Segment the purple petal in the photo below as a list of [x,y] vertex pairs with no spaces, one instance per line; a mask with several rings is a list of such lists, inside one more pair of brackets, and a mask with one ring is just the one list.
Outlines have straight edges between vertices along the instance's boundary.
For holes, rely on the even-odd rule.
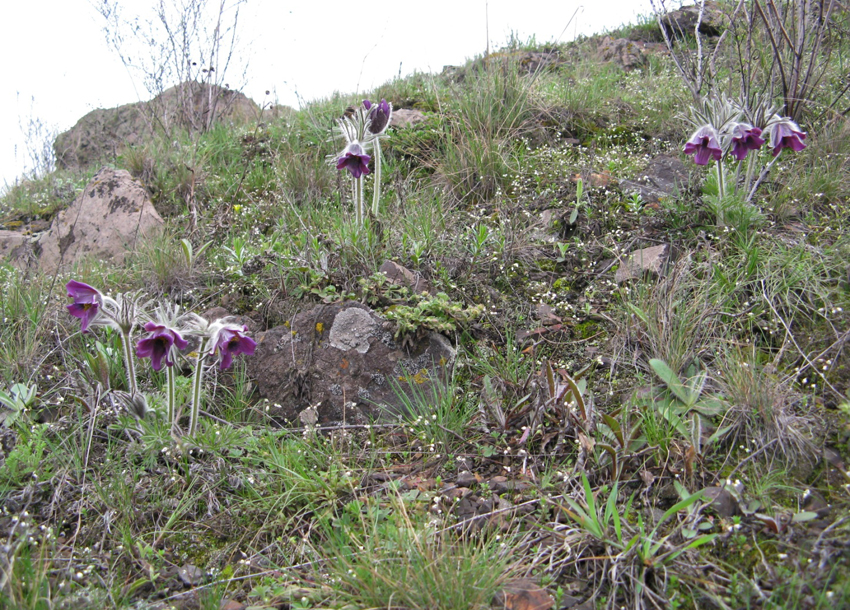
[[710,157],[718,161],[722,158],[722,152],[717,137],[717,133],[715,129],[709,125],[704,125],[697,130],[691,137],[685,145],[684,153],[695,155],[695,162],[699,165],[707,165]]
[[162,359],[168,367],[173,366],[172,349],[175,344],[178,349],[185,349],[189,343],[175,330],[154,322],[147,322],[144,328],[151,334],[138,342],[136,352],[138,357],[142,358],[147,357],[151,358],[153,369],[159,371],[162,367]]
[[102,301],[102,295],[97,289],[87,284],[72,280],[67,283],[66,288],[68,296],[74,299],[73,304],[66,306],[71,315],[80,319],[82,332],[87,332],[89,326],[99,314],[100,308]]
[[76,303],[84,302],[93,303],[98,301],[101,297],[100,292],[92,286],[75,280],[71,280],[66,285],[68,297],[74,298]]
[[96,303],[74,303],[66,307],[71,315],[80,319],[81,321],[81,331],[85,333],[88,332],[88,327],[91,323],[99,314],[99,305]]
[[371,157],[365,153],[361,154],[357,154],[350,152],[346,152],[338,161],[336,166],[338,170],[347,169],[354,178],[359,178],[364,174],[370,174],[368,166]]
[[250,355],[254,354],[256,346],[256,342],[243,334],[247,329],[243,326],[242,330],[224,328],[219,334],[216,346],[221,358],[220,367],[223,371],[232,365],[233,357],[242,354]]

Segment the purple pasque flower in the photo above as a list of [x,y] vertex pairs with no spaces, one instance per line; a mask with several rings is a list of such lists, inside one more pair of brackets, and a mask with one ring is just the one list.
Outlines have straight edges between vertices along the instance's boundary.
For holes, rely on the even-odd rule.
[[364,100],[363,104],[368,112],[367,118],[370,120],[368,127],[368,132],[373,135],[380,135],[384,133],[389,125],[390,120],[392,113],[392,106],[386,100],[382,98],[380,103],[374,104],[368,99]]
[[371,157],[367,154],[359,141],[353,140],[347,145],[342,154],[338,159],[336,166],[338,170],[347,169],[354,178],[360,178],[362,175],[371,173],[368,166]]
[[769,146],[773,149],[773,156],[777,156],[783,148],[790,148],[796,152],[802,151],[806,146],[802,140],[806,138],[806,133],[802,132],[798,125],[788,117],[783,117],[770,122],[767,128],[770,138],[770,142]]
[[103,295],[95,288],[87,284],[74,280],[70,280],[66,285],[67,295],[75,300],[73,303],[67,306],[69,313],[81,320],[81,329],[83,333],[87,332],[89,327],[100,315],[103,304]]
[[722,150],[720,146],[717,132],[711,125],[707,124],[697,129],[685,145],[684,150],[685,154],[694,154],[696,164],[701,165],[708,165],[709,158],[713,157],[715,161],[719,161],[722,156]]
[[762,130],[747,123],[733,123],[732,127],[730,131],[732,146],[731,154],[739,161],[743,160],[751,150],[758,150],[766,141],[761,138]]
[[244,326],[240,327],[232,324],[226,324],[215,334],[212,349],[213,352],[218,351],[220,356],[220,368],[224,370],[230,367],[234,356],[241,354],[253,355],[256,347],[256,342],[252,339],[244,334],[248,328]]
[[140,358],[150,357],[154,370],[159,371],[162,367],[162,360],[165,359],[165,364],[169,367],[173,366],[172,350],[175,346],[181,350],[186,349],[188,343],[177,330],[155,322],[147,322],[144,327],[149,334],[146,338],[139,340],[136,349],[136,355]]

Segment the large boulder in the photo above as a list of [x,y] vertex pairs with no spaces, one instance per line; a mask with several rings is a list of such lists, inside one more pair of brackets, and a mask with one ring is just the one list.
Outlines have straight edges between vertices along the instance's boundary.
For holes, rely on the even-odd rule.
[[438,333],[430,333],[405,349],[394,340],[391,324],[360,303],[346,302],[320,306],[294,316],[290,323],[257,335],[258,345],[254,357],[247,359],[248,375],[256,381],[259,394],[275,406],[271,415],[293,423],[304,420],[298,416],[309,407],[311,418],[320,424],[361,423],[407,413],[409,404],[416,404],[419,398],[430,399],[440,388],[456,354],[448,340]]
[[27,267],[32,255],[32,250],[30,242],[27,236],[22,233],[16,231],[0,230],[0,261],[5,261],[10,263],[14,266],[23,269]]
[[700,20],[700,7],[696,5],[684,6],[677,10],[669,12],[661,17],[661,24],[671,38],[680,38],[684,36],[693,37],[699,22],[699,34],[707,36],[720,36],[726,28],[727,19],[718,2],[711,0],[705,0],[702,17]]
[[642,67],[647,63],[647,59],[643,51],[643,44],[639,42],[628,39],[622,38],[615,39],[605,35],[600,41],[598,47],[597,52],[601,60],[607,62],[614,62],[625,70],[628,71]]
[[117,155],[130,146],[141,144],[149,138],[152,133],[172,130],[177,127],[202,130],[219,121],[242,124],[258,118],[261,110],[254,102],[241,93],[217,86],[194,82],[188,82],[168,89],[150,101],[127,104],[113,109],[96,109],[81,118],[76,125],[56,138],[54,145],[57,166],[61,168],[74,169],[85,167]]
[[35,248],[38,258],[38,267],[47,272],[52,272],[61,266],[70,265],[86,255],[91,255],[120,264],[128,250],[134,250],[142,238],[153,236],[165,224],[154,208],[143,186],[126,171],[103,168],[96,174],[80,196],[69,207],[54,218],[49,230],[41,234]]

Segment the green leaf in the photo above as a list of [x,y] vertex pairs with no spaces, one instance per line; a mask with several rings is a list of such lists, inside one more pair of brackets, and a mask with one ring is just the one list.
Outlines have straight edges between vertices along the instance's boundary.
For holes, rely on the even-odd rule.
[[582,416],[583,420],[586,424],[589,420],[586,405],[583,397],[581,388],[577,384],[568,374],[561,372],[562,376],[566,382],[573,395],[573,397]]
[[182,248],[185,262],[188,267],[191,267],[194,259],[193,254],[193,247],[191,243],[188,239],[184,238],[180,240]]
[[694,540],[684,547],[673,552],[664,558],[665,563],[673,560],[685,551],[691,549],[699,547],[712,541],[719,535],[717,534],[706,534],[708,535],[703,535]]
[[691,407],[697,398],[693,396],[688,388],[682,384],[678,377],[669,367],[664,361],[657,359],[652,359],[648,362],[655,372],[665,383],[670,390],[675,396],[689,407]]
[[626,307],[643,322],[648,325],[649,323],[649,319],[646,313],[641,309],[635,305],[631,303],[626,303]]
[[660,526],[669,518],[676,513],[690,506],[703,497],[704,490],[700,490],[687,498],[677,503],[667,510],[656,525],[654,531],[657,531]]
[[793,515],[792,520],[793,522],[797,523],[809,521],[816,519],[819,515],[815,512],[809,511],[803,511]]
[[616,438],[620,442],[621,447],[625,448],[626,446],[625,439],[620,424],[611,416],[605,413],[604,412],[601,416],[605,424],[609,427]]
[[595,505],[595,501],[589,482],[585,473],[582,473],[582,480],[583,486],[585,493],[585,499],[588,506],[589,512],[591,514],[595,517],[597,513]]

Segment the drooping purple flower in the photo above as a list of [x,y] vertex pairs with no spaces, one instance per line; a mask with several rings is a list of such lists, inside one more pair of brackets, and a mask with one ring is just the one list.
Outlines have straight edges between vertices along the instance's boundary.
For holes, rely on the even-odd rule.
[[381,103],[373,104],[370,100],[367,99],[362,102],[367,111],[369,111],[367,116],[370,120],[368,131],[374,135],[380,135],[384,133],[388,126],[392,112],[392,107],[385,99],[381,99]]
[[806,133],[802,132],[798,125],[788,117],[784,117],[770,123],[767,128],[770,138],[770,147],[773,148],[773,156],[777,156],[783,148],[790,148],[796,152],[802,151],[806,146],[802,140],[806,138]]
[[360,178],[362,175],[371,173],[368,166],[371,157],[365,153],[362,145],[357,141],[352,141],[347,145],[342,154],[338,159],[336,167],[339,170],[347,169],[354,178]]
[[701,165],[707,165],[710,157],[713,157],[715,161],[719,161],[722,156],[722,151],[719,143],[717,131],[710,125],[706,124],[699,128],[691,137],[685,145],[684,150],[685,154],[694,154],[696,164]]
[[86,333],[90,324],[100,315],[100,311],[103,304],[103,296],[98,290],[87,284],[74,280],[70,280],[66,286],[68,296],[74,299],[73,303],[67,306],[69,313],[81,320],[81,328],[82,332]]
[[154,370],[159,371],[162,367],[162,359],[168,367],[173,366],[172,349],[175,345],[180,350],[186,349],[188,343],[177,330],[155,322],[147,322],[144,328],[150,334],[145,338],[137,342],[136,353],[139,358],[150,358]]
[[212,351],[218,351],[220,355],[220,368],[224,370],[230,367],[234,356],[241,354],[253,355],[256,347],[256,342],[252,339],[244,334],[248,330],[244,325],[241,329],[237,326],[233,325],[223,326],[217,334],[214,346]]
[[758,150],[766,141],[761,138],[762,130],[747,123],[734,123],[731,132],[732,149],[731,154],[739,161],[743,160],[751,150]]

